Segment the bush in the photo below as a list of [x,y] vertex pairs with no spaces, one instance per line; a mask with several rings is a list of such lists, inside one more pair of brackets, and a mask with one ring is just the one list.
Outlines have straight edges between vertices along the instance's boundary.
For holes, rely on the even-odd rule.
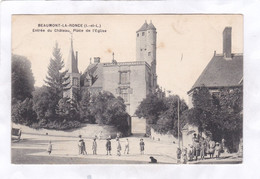
[[31,125],[31,127],[37,129],[42,128],[49,129],[62,130],[66,130],[78,128],[82,126],[82,125],[80,122],[76,121],[65,121],[65,120],[61,122],[62,121],[48,121],[45,119],[43,119],[38,122],[40,123],[35,123]]

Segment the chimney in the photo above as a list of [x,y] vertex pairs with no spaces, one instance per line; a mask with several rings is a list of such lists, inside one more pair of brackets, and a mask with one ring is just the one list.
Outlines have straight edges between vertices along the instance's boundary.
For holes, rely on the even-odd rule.
[[223,54],[225,58],[231,58],[231,49],[232,35],[231,31],[232,33],[232,28],[230,27],[226,27],[223,32]]
[[100,57],[94,57],[94,63],[100,63]]

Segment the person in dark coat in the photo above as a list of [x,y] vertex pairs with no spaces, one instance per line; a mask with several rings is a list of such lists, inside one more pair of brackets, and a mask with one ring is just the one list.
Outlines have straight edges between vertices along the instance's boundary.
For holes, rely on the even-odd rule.
[[145,144],[143,140],[144,139],[140,139],[140,144],[139,142],[140,148],[140,152],[142,156],[144,153],[144,146]]
[[111,155],[111,142],[109,138],[108,137],[106,144],[107,156],[108,154]]

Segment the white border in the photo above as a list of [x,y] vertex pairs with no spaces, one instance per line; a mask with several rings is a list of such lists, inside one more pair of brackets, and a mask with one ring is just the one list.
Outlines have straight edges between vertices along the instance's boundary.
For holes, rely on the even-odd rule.
[[[239,0],[213,1],[200,0],[192,1],[180,1],[168,2],[169,1],[158,2],[153,1],[149,2],[145,1],[137,2],[130,1],[124,2],[115,2],[109,1],[103,2],[99,1],[93,2],[58,1],[46,2],[42,1],[32,2],[21,2],[10,1],[1,3],[1,42],[0,81],[0,150],[0,178],[17,178],[21,179],[26,178],[61,178],[65,179],[78,178],[87,178],[88,175],[92,175],[92,179],[103,178],[204,178],[260,178],[259,166],[260,158],[260,147],[259,143],[260,139],[260,113],[259,109],[260,99],[260,85],[259,74],[260,62],[259,57],[260,39],[259,35],[260,29],[259,16],[260,2],[256,0],[246,1]],[[10,104],[11,88],[10,73],[11,67],[10,63],[11,49],[11,14],[74,14],[76,13],[87,14],[153,14],[162,13],[166,14],[171,13],[177,14],[186,13],[238,13],[244,15],[244,32],[245,36],[244,45],[244,102],[244,160],[243,164],[237,165],[187,165],[183,166],[173,165],[107,165],[12,165],[10,158]]]

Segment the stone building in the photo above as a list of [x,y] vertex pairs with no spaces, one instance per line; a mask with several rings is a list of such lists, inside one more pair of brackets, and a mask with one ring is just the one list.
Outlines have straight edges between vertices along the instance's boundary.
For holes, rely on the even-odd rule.
[[232,53],[232,27],[226,27],[223,32],[223,53],[219,54],[215,52],[212,58],[208,64],[190,90],[188,91],[189,99],[188,103],[190,108],[193,107],[192,102],[192,97],[194,90],[203,86],[208,87],[209,91],[212,95],[218,95],[220,89],[226,87],[230,90],[243,86],[243,54],[237,53]]
[[[136,33],[136,61],[124,62],[120,62],[115,59],[113,55],[110,63],[102,63],[100,57],[95,57],[93,64],[90,59],[90,64],[83,73],[81,77],[83,80],[83,84],[81,84],[81,88],[86,88],[92,93],[97,93],[103,91],[108,91],[112,93],[116,96],[121,96],[124,100],[127,107],[127,111],[131,118],[132,133],[145,133],[146,124],[144,119],[140,119],[134,114],[141,101],[145,98],[148,93],[155,91],[157,86],[156,63],[156,38],[157,34],[155,26],[150,21],[149,25],[146,21]],[[68,63],[69,74],[71,77],[72,88],[78,88],[80,75],[77,68],[77,53],[74,57],[73,47],[71,43],[71,50]],[[67,96],[72,97],[72,89],[65,95]]]

